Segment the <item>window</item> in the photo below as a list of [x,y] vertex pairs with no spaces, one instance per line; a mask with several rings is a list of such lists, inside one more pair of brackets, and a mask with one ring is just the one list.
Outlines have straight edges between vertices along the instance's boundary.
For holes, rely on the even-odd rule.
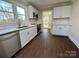
[[21,26],[25,24],[24,21],[25,23],[25,10],[23,8],[19,7],[17,7],[18,19],[20,22],[20,24]]
[[0,24],[10,24],[15,23],[13,11],[12,4],[9,3],[4,1],[0,0]]
[[4,1],[0,0],[0,10],[6,11],[13,12],[12,8],[12,4],[8,3]]

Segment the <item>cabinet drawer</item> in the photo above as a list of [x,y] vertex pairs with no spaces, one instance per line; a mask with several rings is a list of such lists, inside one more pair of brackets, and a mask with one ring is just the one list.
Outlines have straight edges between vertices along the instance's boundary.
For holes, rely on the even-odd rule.
[[68,30],[68,26],[57,26],[58,31],[59,30],[63,30],[61,31],[65,30]]
[[60,24],[64,25],[67,24],[65,25],[69,24],[69,20],[67,19],[63,20],[65,19],[60,19],[62,20],[55,20],[54,19],[53,24]]
[[67,36],[68,35],[68,31],[66,30],[53,30],[53,34],[56,35],[62,35]]
[[53,25],[53,28],[52,33],[58,35],[68,35],[69,30],[69,26],[65,26],[61,25],[62,26],[58,25]]
[[53,25],[53,29],[56,30],[69,30],[69,26],[67,25],[68,26],[60,25]]

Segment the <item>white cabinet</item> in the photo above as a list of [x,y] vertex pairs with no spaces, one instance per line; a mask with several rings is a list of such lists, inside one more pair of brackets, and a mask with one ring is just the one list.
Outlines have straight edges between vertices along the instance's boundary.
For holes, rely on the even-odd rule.
[[35,15],[38,14],[38,10],[32,6],[31,5],[29,6],[28,7],[29,18],[34,18],[34,13]]
[[72,16],[71,15],[71,6],[63,6],[59,7],[55,7],[54,10],[54,18],[64,18]]
[[34,38],[37,34],[37,26],[33,27]]
[[53,25],[52,30],[52,34],[54,35],[58,35],[67,36],[69,31],[69,26],[67,25]]
[[25,30],[21,30],[20,32],[20,36],[21,46],[24,47],[28,42],[27,38],[28,40],[28,30],[26,28]]
[[37,34],[37,26],[35,26],[28,29],[30,35],[28,36],[29,38],[27,39],[32,40]]
[[53,35],[58,35],[67,36],[69,33],[69,22],[71,15],[71,5],[67,5],[69,6],[65,6],[55,7],[54,10],[54,18],[52,27],[51,31]]
[[32,35],[34,35],[33,31],[33,27],[32,27],[28,29],[29,34],[28,37],[29,40],[32,40],[34,36]]
[[29,18],[33,18],[33,7],[32,6],[28,6],[28,10]]
[[20,32],[20,36],[21,46],[22,48],[29,42],[37,35],[37,28],[38,27],[35,26],[31,27],[27,29],[21,30]]
[[64,19],[60,20],[53,20],[53,24],[52,29],[51,31],[53,35],[57,35],[66,36],[69,34],[69,19]]

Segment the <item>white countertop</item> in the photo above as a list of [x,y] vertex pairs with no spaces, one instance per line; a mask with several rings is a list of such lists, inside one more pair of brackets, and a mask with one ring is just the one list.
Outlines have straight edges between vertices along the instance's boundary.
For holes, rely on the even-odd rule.
[[21,28],[15,27],[17,28],[8,28],[0,30],[0,36],[11,32],[18,31],[25,29],[31,28],[32,27],[36,25],[29,25],[31,26]]
[[8,28],[10,29],[6,29],[0,30],[0,36],[10,32],[16,31],[20,30],[17,28]]

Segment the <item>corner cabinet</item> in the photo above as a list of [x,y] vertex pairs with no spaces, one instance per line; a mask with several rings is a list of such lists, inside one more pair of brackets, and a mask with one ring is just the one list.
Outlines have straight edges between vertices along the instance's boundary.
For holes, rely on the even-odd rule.
[[28,28],[20,31],[20,36],[21,48],[22,48],[34,38],[37,34],[37,26],[33,26],[33,27]]

